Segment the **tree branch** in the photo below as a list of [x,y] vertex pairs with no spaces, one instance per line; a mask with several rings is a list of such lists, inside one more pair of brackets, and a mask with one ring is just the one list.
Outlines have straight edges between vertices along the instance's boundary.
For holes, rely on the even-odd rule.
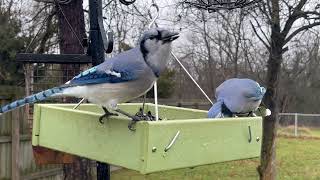
[[270,49],[269,43],[270,45],[269,41],[268,43],[264,41],[266,40],[263,40],[263,39],[258,33],[252,22],[250,20],[250,24],[254,32],[259,39],[267,49]]
[[293,23],[298,19],[302,17],[303,17],[304,13],[304,12],[301,11],[302,7],[304,6],[307,1],[308,0],[301,0],[297,6],[293,9],[293,13],[289,15],[289,17],[285,24],[284,28],[281,33],[284,36],[282,37],[286,37],[287,36],[289,32],[292,27]]
[[307,30],[316,26],[319,26],[320,24],[320,22],[317,22],[304,26],[301,27],[292,32],[285,40],[284,45],[287,43],[295,36],[299,33],[305,30]]
[[[267,41],[269,45],[271,43],[268,41],[268,37],[265,32],[261,29],[261,26],[259,22],[255,17],[254,19],[258,26],[262,34]],[[252,24],[251,21],[250,23]]]
[[[266,7],[267,5],[268,9],[269,9],[268,5],[262,1],[261,2],[262,5],[257,7],[259,8],[259,10],[264,14],[267,19],[268,22],[266,23],[270,23],[271,22],[271,18],[270,15],[269,15],[267,10]],[[259,16],[256,14],[255,12],[256,16]]]

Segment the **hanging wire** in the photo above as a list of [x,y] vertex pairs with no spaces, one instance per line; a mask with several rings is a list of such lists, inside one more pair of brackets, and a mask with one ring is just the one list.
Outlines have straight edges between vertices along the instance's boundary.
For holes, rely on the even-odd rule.
[[[213,106],[213,103],[205,92],[195,80],[187,70],[181,62],[173,52],[171,52],[171,54],[173,57],[179,64],[187,74],[193,82],[200,90],[202,93]],[[154,85],[154,91],[155,105],[156,121],[157,121],[159,117],[158,108],[158,104],[157,87],[157,82],[155,82]],[[154,3],[150,6],[149,11],[150,17],[152,18],[150,11],[151,7],[155,7],[157,11],[157,13],[155,17],[153,18],[148,27],[149,29],[151,28],[154,23],[155,25],[155,21],[159,16],[159,7],[153,2]],[[145,95],[144,98],[143,106],[144,108],[145,99]]]
[[[153,25],[155,24],[157,27],[157,23],[156,25],[155,21],[159,16],[160,15],[159,8],[154,2],[149,8],[149,12],[148,12],[150,16],[150,18],[153,20],[149,23],[148,28],[149,30],[152,26]],[[152,17],[151,12],[150,11],[151,7],[155,7],[157,12],[156,16],[153,18]]]
[[26,54],[33,43],[36,38],[40,33],[44,27],[44,26],[48,19],[48,15],[43,21],[39,29],[35,35],[26,48],[25,52]]
[[[63,4],[67,4],[71,2],[71,0],[70,1],[68,0],[54,0],[56,3],[59,9],[59,10],[63,16],[67,23],[69,27],[69,28],[77,39],[82,48],[84,48],[83,44],[82,43],[82,42],[79,37],[76,33],[74,29],[65,15],[60,5],[60,2],[63,1],[68,3],[61,3]],[[84,102],[85,98],[82,98],[77,105],[74,106],[73,109],[76,109]]]
[[173,52],[171,52],[171,54],[174,58],[179,64],[187,74],[193,82],[200,90],[202,93],[213,106],[213,103],[206,93],[205,92],[195,80],[187,70],[181,62]]
[[[151,1],[153,2],[149,9],[149,14],[152,19],[152,20],[148,26],[149,29],[154,25],[156,20],[159,16],[160,12],[159,13],[159,8],[155,2],[153,1],[155,0]],[[155,107],[155,118],[157,122],[159,119],[158,104],[157,87],[157,81],[155,81],[154,86],[154,91]],[[153,19],[150,11],[151,7],[155,7],[156,9],[157,14],[156,15]],[[145,103],[145,99],[144,101],[143,103]],[[143,105],[144,108],[144,104]]]

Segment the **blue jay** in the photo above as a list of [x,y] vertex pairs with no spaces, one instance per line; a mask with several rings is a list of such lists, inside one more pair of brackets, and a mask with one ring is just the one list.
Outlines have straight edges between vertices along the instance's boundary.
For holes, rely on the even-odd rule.
[[104,62],[81,73],[63,85],[61,86],[46,90],[11,103],[0,108],[0,114],[14,109],[23,105],[43,100],[49,97],[64,96],[68,96],[88,99],[91,102],[102,106],[105,114],[98,119],[102,124],[102,119],[111,115],[117,115],[108,111],[107,109],[111,109],[130,117],[134,121],[140,120],[137,116],[133,116],[117,108],[117,103],[126,102],[144,94],[149,90],[160,75],[165,70],[171,50],[171,42],[178,38],[178,33],[159,28],[155,29],[151,29],[145,32],[140,40],[139,44],[134,48],[119,54],[109,59]]
[[210,109],[208,113],[208,118],[212,118],[231,117],[235,115],[247,114],[248,115],[252,114],[259,106],[266,91],[266,89],[260,86],[256,81],[249,79],[243,79],[233,78],[223,82],[223,83],[219,85],[216,89],[215,98],[216,96],[217,101]]

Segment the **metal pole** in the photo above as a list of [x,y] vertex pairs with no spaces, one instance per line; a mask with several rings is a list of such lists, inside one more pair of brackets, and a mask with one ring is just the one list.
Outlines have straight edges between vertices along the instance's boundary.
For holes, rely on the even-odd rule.
[[[92,65],[95,66],[103,62],[105,58],[104,46],[101,33],[100,30],[99,24],[98,15],[102,15],[102,0],[89,0],[89,8],[90,28],[89,37],[90,39],[89,50],[88,54],[91,55],[92,59]],[[97,180],[110,180],[110,165],[106,163],[98,162],[97,160]]]
[[97,163],[97,180],[110,180],[110,165],[106,163],[98,162]]
[[102,15],[102,0],[89,0],[89,9],[90,27],[89,36],[90,40],[89,49],[89,55],[92,56],[92,65],[95,66],[103,62],[105,58],[104,50],[104,46],[99,28],[98,17],[99,11]]
[[295,113],[294,117],[295,115],[295,123],[294,130],[295,132],[294,131],[296,137],[298,135],[297,131],[298,127],[298,113]]

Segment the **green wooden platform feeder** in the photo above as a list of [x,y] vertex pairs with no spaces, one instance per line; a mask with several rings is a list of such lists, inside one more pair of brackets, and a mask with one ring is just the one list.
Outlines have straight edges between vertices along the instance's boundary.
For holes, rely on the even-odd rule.
[[[98,121],[99,116],[103,113],[100,107],[90,104],[83,104],[77,109],[72,109],[75,104],[37,104],[35,107],[32,140],[33,146],[40,146],[72,154],[138,171],[144,174],[159,171],[187,167],[191,167],[219,162],[258,157],[260,154],[262,130],[262,117],[231,118],[219,119],[206,119],[207,111],[198,110],[166,106],[159,105],[159,116],[164,120],[158,121],[142,121],[137,123],[135,127],[137,131],[130,131],[128,128],[129,118],[122,116],[112,117],[101,124]],[[131,104],[120,104],[119,107],[124,110],[133,114],[138,111],[141,104],[129,103]],[[154,113],[154,104],[146,104],[145,109]]]

